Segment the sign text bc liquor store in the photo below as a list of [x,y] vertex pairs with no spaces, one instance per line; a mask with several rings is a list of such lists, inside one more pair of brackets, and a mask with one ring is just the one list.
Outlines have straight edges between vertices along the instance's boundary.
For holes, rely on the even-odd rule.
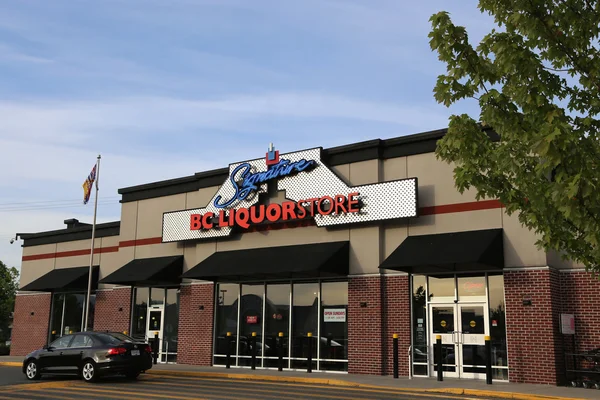
[[[247,228],[254,224],[314,218],[317,226],[321,227],[417,216],[417,178],[412,178],[358,186],[349,186],[321,161],[321,147],[281,155],[271,148],[264,158],[229,165],[230,175],[205,208],[163,213],[163,242],[168,242],[229,236],[235,227]],[[277,182],[277,191],[284,191],[288,200],[280,204],[258,205],[259,194],[267,192],[267,184]]]

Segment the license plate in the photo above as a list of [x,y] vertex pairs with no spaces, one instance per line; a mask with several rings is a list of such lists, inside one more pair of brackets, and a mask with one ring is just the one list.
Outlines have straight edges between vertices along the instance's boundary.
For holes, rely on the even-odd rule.
[[131,350],[131,355],[134,356],[139,356],[140,354],[140,350]]

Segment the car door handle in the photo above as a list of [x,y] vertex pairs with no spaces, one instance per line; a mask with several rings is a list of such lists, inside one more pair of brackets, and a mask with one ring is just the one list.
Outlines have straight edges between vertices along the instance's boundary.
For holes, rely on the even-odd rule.
[[82,354],[85,352],[81,351],[79,353],[80,355],[84,355]]

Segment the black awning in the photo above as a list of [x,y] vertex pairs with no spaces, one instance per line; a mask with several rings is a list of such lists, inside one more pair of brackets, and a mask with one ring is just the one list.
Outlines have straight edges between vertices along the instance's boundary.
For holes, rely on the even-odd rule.
[[182,278],[198,279],[212,281],[233,281],[322,277],[347,276],[349,269],[349,241],[312,244],[250,249],[220,252],[216,252],[184,274]]
[[130,286],[171,286],[180,284],[183,267],[183,256],[167,256],[162,257],[139,259],[133,260],[111,274],[100,280],[100,283],[109,284],[116,284]]
[[407,237],[393,253],[380,265],[379,269],[387,269],[419,274],[424,273],[463,272],[496,269],[504,268],[503,233],[502,229],[486,230],[468,231]]
[[[80,291],[87,291],[89,276],[89,265],[83,267],[65,268],[55,269],[51,271],[32,282],[19,289],[19,291],[31,291],[52,292],[65,291],[63,292]],[[98,281],[98,266],[92,266],[92,283],[91,290],[96,290]]]

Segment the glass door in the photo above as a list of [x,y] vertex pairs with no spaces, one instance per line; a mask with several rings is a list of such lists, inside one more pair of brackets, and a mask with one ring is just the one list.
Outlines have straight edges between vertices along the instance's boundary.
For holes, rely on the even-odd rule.
[[485,304],[458,304],[458,331],[455,336],[457,340],[459,352],[459,357],[458,364],[460,377],[476,379],[485,379],[485,336],[489,334],[488,329],[488,309]]
[[436,377],[439,355],[435,345],[437,336],[441,336],[442,348],[442,363],[443,375],[446,377],[459,377],[459,371],[457,367],[457,360],[458,346],[457,333],[455,328],[457,325],[456,305],[452,304],[431,304],[429,308],[430,324],[430,342],[432,345],[430,348],[433,354],[428,358],[434,362],[431,367],[432,375]]
[[152,306],[148,309],[147,326],[147,331],[146,335],[149,343],[152,343],[158,336],[159,345],[158,360],[162,360],[162,345],[161,347],[163,336],[163,326],[164,306]]

